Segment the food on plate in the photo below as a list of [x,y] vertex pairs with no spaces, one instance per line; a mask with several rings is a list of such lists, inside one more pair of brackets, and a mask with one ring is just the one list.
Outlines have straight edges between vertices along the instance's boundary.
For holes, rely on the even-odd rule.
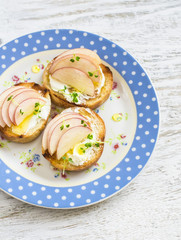
[[42,143],[42,153],[45,158],[55,167],[61,170],[76,171],[80,171],[84,169],[88,168],[98,161],[102,154],[104,146],[105,131],[105,127],[104,122],[100,116],[92,110],[88,108],[80,107],[73,107],[65,110],[51,120],[46,127],[43,134]]
[[112,73],[109,68],[102,63],[100,58],[95,52],[88,49],[82,48],[78,48],[65,51],[53,59],[47,66],[44,72],[43,77],[43,85],[50,90],[50,93],[53,103],[61,107],[70,107],[77,106],[88,107],[92,109],[95,109],[107,100],[110,94],[112,89],[113,79]]
[[49,90],[35,83],[31,82],[32,83],[20,83],[13,86],[7,89],[0,94],[0,131],[6,139],[11,140],[9,141],[24,143],[29,142],[33,140],[40,135],[46,124],[50,114],[51,106],[51,102],[50,97]]

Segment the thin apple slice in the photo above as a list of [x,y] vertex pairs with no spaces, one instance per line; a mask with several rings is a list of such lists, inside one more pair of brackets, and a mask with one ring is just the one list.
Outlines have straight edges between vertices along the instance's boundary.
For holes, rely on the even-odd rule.
[[[44,131],[42,141],[42,146],[45,151],[48,147],[48,135],[49,131],[54,123],[60,119],[62,117],[63,113],[60,114],[56,116],[49,122]],[[66,115],[72,114],[67,112],[68,113],[67,114],[65,113],[64,115]]]
[[55,123],[54,126],[53,124],[54,128],[52,132],[49,136],[48,150],[51,155],[53,155],[55,152],[57,148],[58,143],[62,135],[70,128],[81,125],[82,118],[71,118],[67,119],[58,123],[59,124]]
[[54,123],[50,128],[48,134],[48,139],[49,139],[53,131],[57,124],[58,124],[65,121],[66,120],[78,118],[84,121],[85,122],[88,120],[83,116],[78,113],[75,113],[73,112],[68,114],[63,114],[59,115],[59,119],[58,117],[57,119]]
[[15,113],[15,117],[14,115],[15,121],[15,125],[19,125],[25,118],[33,113],[35,109],[35,103],[39,103],[40,105],[44,105],[46,102],[47,101],[42,98],[31,98],[27,99],[20,103],[20,105],[16,108]]
[[90,57],[95,63],[97,65],[101,64],[101,60],[100,58],[95,52],[85,48],[74,48],[76,49],[71,49],[64,52],[55,58],[56,61],[59,58],[61,58],[67,55],[74,54],[77,56],[79,56],[79,54],[86,55]]
[[42,95],[38,92],[32,89],[27,89],[22,92],[20,92],[13,97],[12,102],[11,100],[8,108],[8,111],[9,117],[12,123],[15,124],[14,114],[16,109],[21,103],[22,102],[27,99],[32,98],[40,98],[41,96]]
[[53,62],[49,70],[49,74],[53,74],[53,72],[60,68],[67,67],[71,67],[76,68],[82,71],[83,72],[94,81],[98,82],[100,78],[100,74],[99,65],[97,65],[92,61],[91,61],[89,56],[79,54],[79,57],[78,62],[76,59],[74,55],[67,55],[61,58],[59,58]]
[[2,116],[3,120],[9,128],[12,124],[12,122],[10,118],[8,110],[9,106],[13,100],[14,97],[18,94],[22,92],[24,92],[28,90],[28,88],[14,88],[14,90],[10,93],[8,95],[4,100],[3,104],[2,105]]
[[57,149],[57,158],[58,160],[66,153],[78,143],[79,143],[90,134],[92,130],[90,128],[82,126],[75,126],[77,127],[73,127],[66,131],[61,137],[58,144]]
[[12,87],[11,87],[6,90],[0,94],[0,125],[1,127],[5,127],[6,124],[3,119],[2,114],[2,105],[5,99],[7,99],[7,96],[16,89],[19,89],[24,87],[18,86],[14,86]]
[[45,151],[48,147],[49,140],[48,140],[50,135],[51,135],[54,128],[54,124],[58,122],[66,120],[68,118],[74,118],[78,116],[81,116],[82,120],[86,121],[86,118],[79,114],[80,113],[70,112],[62,112],[62,113],[53,118],[49,123],[45,129],[43,135],[42,142],[42,146]]
[[78,69],[74,68],[66,67],[65,68],[61,68],[56,70],[52,75],[52,77],[63,83],[71,86],[83,93],[88,95],[93,96],[94,94],[94,85],[91,79],[83,72]]

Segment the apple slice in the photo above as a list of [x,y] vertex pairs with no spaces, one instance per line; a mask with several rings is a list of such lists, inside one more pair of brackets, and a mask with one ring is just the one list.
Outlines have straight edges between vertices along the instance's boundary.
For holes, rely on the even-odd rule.
[[[48,135],[49,131],[53,124],[61,118],[63,114],[61,112],[61,114],[56,116],[49,122],[44,131],[42,141],[42,146],[45,151],[48,147]],[[67,113],[67,115],[71,114],[72,113]]]
[[[63,121],[57,123],[57,122],[52,126],[53,130],[52,131],[50,135],[49,133],[49,137],[48,150],[51,155],[53,155],[57,148],[58,143],[61,137],[68,129],[76,126],[81,125],[82,118],[70,118]],[[54,125],[54,129],[53,127]]]
[[40,98],[41,96],[42,95],[38,92],[32,89],[28,89],[24,90],[25,91],[19,93],[14,96],[12,102],[11,100],[8,108],[8,111],[9,117],[12,123],[15,124],[14,114],[16,109],[19,105],[22,102],[27,99],[32,98]]
[[93,96],[94,94],[94,85],[91,79],[83,72],[75,68],[66,67],[58,69],[52,74],[52,77],[63,83],[71,86],[83,93],[88,95]]
[[78,113],[70,113],[68,114],[63,114],[59,115],[59,119],[58,117],[57,119],[54,123],[50,128],[48,134],[48,139],[49,139],[53,131],[57,124],[61,123],[59,122],[64,122],[66,120],[78,118],[84,121],[85,123],[87,120],[87,119]]
[[58,143],[57,150],[57,158],[58,160],[66,153],[78,143],[79,143],[90,134],[92,130],[88,127],[80,126],[75,126],[77,127],[73,127],[66,131],[61,137]]
[[[98,82],[100,77],[99,64],[97,67],[94,62],[90,61],[90,59],[88,56],[84,55],[79,55],[80,59],[77,61],[73,55],[66,55],[65,57],[59,58],[53,62],[49,70],[49,73],[52,74],[53,74],[54,71],[60,68],[67,67],[71,67],[76,68],[82,71],[83,72],[94,81]],[[91,77],[90,74],[93,74]],[[73,61],[73,62],[71,61],[72,59]]]
[[3,120],[6,124],[6,125],[10,127],[12,124],[12,122],[10,118],[8,110],[9,106],[13,100],[13,99],[16,95],[20,93],[28,90],[28,88],[14,88],[14,90],[10,93],[8,95],[4,100],[3,104],[2,105],[2,116]]
[[48,147],[49,140],[48,140],[50,135],[51,135],[54,128],[54,124],[58,122],[66,120],[68,118],[74,118],[78,116],[81,116],[82,120],[86,121],[87,119],[78,113],[72,112],[62,112],[62,113],[53,118],[49,123],[45,129],[44,134],[43,132],[42,145],[42,146],[45,151]]
[[15,121],[15,125],[19,125],[26,117],[32,114],[35,108],[35,103],[39,103],[40,105],[44,105],[46,102],[47,101],[42,98],[28,98],[30,99],[25,99],[24,101],[20,103],[20,105],[16,108],[14,116]]
[[74,48],[76,49],[71,49],[64,52],[55,58],[56,61],[59,58],[61,58],[67,55],[74,54],[77,56],[79,56],[79,54],[86,55],[94,61],[96,65],[97,65],[101,64],[101,60],[100,58],[95,52],[85,48]]
[[2,114],[2,105],[5,99],[7,99],[7,97],[10,93],[14,91],[14,89],[19,89],[24,87],[18,86],[14,86],[12,87],[11,87],[6,90],[0,94],[0,125],[1,127],[5,127],[6,124],[3,119]]

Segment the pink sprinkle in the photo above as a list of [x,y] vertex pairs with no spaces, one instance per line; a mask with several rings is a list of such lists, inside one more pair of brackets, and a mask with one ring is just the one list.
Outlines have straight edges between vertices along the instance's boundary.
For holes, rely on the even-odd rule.
[[121,135],[119,136],[123,139],[127,137],[125,135]]
[[44,65],[42,64],[40,64],[39,67],[40,69],[44,69]]
[[115,151],[116,150],[119,148],[119,144],[115,144],[114,147]]
[[33,167],[34,163],[32,160],[28,160],[30,161],[26,162],[27,167]]
[[16,75],[15,74],[12,78],[13,81],[17,83],[19,81],[19,77]]

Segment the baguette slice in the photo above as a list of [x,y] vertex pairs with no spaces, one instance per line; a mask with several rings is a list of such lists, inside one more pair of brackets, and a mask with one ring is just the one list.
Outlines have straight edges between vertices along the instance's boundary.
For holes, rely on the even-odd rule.
[[[20,135],[13,133],[11,127],[8,127],[7,124],[4,128],[0,126],[0,131],[4,137],[8,140],[13,142],[24,143],[30,142],[37,138],[44,129],[48,120],[50,113],[51,107],[51,103],[50,105],[49,112],[47,118],[45,119],[41,119],[39,123],[34,127],[27,132],[26,135]],[[42,96],[50,101],[50,97],[49,90],[44,87],[43,87],[38,84],[33,82],[28,82],[30,83],[20,83],[13,86],[20,86],[33,89],[39,92]]]
[[55,105],[65,108],[78,106],[83,107],[87,107],[93,109],[97,108],[98,107],[102,104],[108,99],[112,89],[113,81],[113,77],[112,73],[108,67],[103,64],[100,64],[100,66],[105,77],[105,81],[104,85],[101,89],[100,93],[94,98],[91,98],[84,101],[86,102],[81,104],[77,104],[67,101],[67,100],[62,93],[57,92],[52,89],[50,85],[49,76],[49,70],[51,66],[52,62],[50,62],[45,69],[43,75],[43,84],[46,88],[50,90],[50,93],[52,101]]
[[[104,143],[100,143],[99,147],[97,148],[92,148],[94,149],[90,159],[88,160],[87,161],[85,157],[85,162],[81,165],[78,166],[74,165],[67,161],[65,165],[63,158],[59,160],[56,158],[56,153],[51,156],[48,151],[48,150],[45,151],[42,146],[42,153],[45,158],[56,168],[60,170],[75,171],[80,171],[84,170],[88,168],[98,161],[102,154],[104,146]],[[105,134],[105,126],[104,122],[100,116],[92,110],[87,108],[81,107],[73,107],[63,111],[63,112],[70,111],[75,112],[73,111],[78,112],[82,115],[88,119],[88,122],[94,131],[96,138],[97,141],[104,142]]]

